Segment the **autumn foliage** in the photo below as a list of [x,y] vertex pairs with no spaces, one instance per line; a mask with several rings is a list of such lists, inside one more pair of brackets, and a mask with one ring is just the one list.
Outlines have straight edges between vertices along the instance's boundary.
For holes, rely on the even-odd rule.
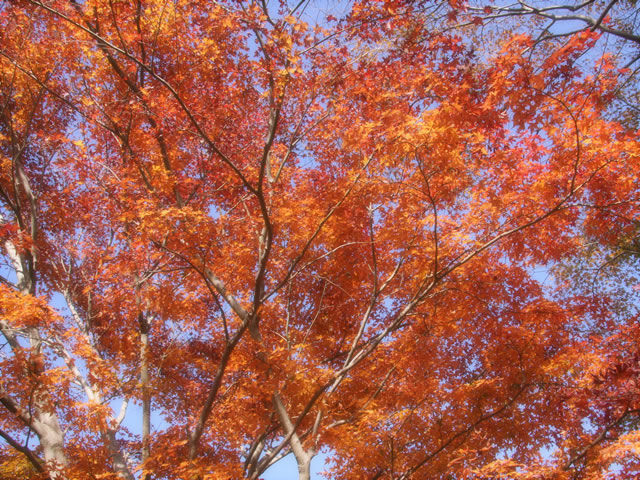
[[302,479],[309,479],[309,463],[319,451],[328,456],[330,479],[564,479],[629,478],[640,473],[640,334],[631,294],[623,309],[610,289],[581,288],[557,268],[584,256],[587,243],[606,250],[638,235],[640,144],[628,100],[620,114],[620,97],[635,81],[631,63],[640,41],[614,22],[634,8],[629,3],[587,2],[592,20],[574,32],[542,30],[556,10],[512,12],[489,3],[392,1],[314,2],[103,0],[15,0],[0,4],[0,330],[0,468],[2,478],[87,479],[257,479],[284,455],[294,455]]

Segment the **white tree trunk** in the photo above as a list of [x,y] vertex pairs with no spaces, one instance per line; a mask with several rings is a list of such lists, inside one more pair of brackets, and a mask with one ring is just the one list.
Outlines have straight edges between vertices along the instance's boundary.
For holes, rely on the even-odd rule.
[[310,480],[310,465],[314,454],[313,450],[308,451],[304,449],[299,437],[295,431],[294,426],[288,414],[280,396],[278,392],[273,395],[273,400],[275,408],[285,433],[290,439],[290,444],[297,463],[298,468],[299,480]]

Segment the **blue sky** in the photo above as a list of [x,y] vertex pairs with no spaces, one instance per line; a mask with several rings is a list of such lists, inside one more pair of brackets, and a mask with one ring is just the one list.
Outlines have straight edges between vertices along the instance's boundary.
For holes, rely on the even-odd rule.
[[[298,478],[298,473],[295,459],[292,454],[290,454],[272,467],[261,477],[264,480],[294,480]],[[326,479],[326,477],[320,474],[326,469],[326,460],[327,456],[324,454],[319,454],[312,460],[311,467],[311,479]]]

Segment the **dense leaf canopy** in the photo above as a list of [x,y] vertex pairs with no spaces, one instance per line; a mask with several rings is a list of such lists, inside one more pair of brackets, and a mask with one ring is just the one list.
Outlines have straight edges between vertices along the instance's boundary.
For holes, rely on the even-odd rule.
[[294,455],[302,479],[308,479],[310,461],[320,450],[328,454],[331,479],[566,479],[627,478],[640,473],[640,349],[634,264],[607,269],[608,287],[577,281],[588,266],[592,270],[638,239],[640,152],[636,72],[640,43],[634,2],[594,0],[563,5],[391,0],[336,2],[136,0],[12,0],[0,4],[0,331],[0,476],[52,479],[257,479],[285,455]]

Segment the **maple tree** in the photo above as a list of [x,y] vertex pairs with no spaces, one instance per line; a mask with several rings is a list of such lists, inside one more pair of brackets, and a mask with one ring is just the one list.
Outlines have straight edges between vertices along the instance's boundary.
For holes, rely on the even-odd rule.
[[[220,1],[14,0],[0,5],[0,234],[2,238],[0,428],[9,465],[52,480],[97,478],[194,479],[257,478],[286,455],[295,456],[301,480],[310,478],[310,462],[320,450],[331,455],[331,478],[626,478],[640,471],[640,347],[634,296],[619,310],[611,290],[587,296],[569,282],[546,286],[537,273],[583,255],[585,238],[607,249],[637,234],[640,151],[631,95],[619,96],[637,78],[627,55],[637,47],[638,35],[621,22],[634,6],[613,1],[568,5],[590,14],[577,31],[551,32],[554,10],[458,2],[358,1],[345,4]],[[616,118],[621,98],[626,118]]]

